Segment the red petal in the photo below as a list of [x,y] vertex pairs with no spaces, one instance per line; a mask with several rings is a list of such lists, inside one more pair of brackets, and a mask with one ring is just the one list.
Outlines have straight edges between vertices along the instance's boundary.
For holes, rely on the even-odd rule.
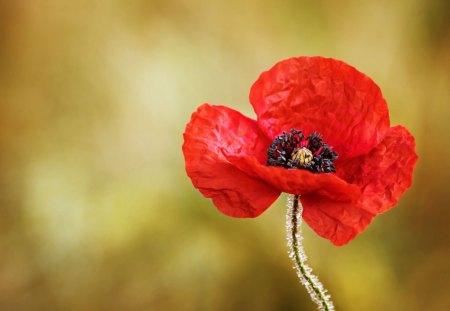
[[362,195],[355,204],[343,203],[336,202],[326,198],[315,195],[305,195],[301,197],[304,208],[304,219],[319,235],[330,240],[336,245],[344,245],[365,229],[375,215],[386,211],[396,205],[399,198],[411,185],[414,166],[418,158],[415,149],[415,141],[407,129],[401,126],[397,126],[390,129],[383,141],[367,155],[347,161],[343,161],[336,168],[340,177],[351,183],[359,186],[362,190]]
[[295,194],[303,194],[316,193],[338,201],[348,201],[357,199],[360,195],[360,191],[359,187],[352,185],[341,179],[334,174],[314,174],[305,170],[293,169],[291,170],[280,167],[267,166],[262,164],[254,157],[246,157],[227,155],[227,159],[235,166],[251,176],[264,180],[280,191]]
[[359,201],[358,204],[334,201],[327,198],[318,196],[314,195],[305,195],[300,198],[304,208],[303,217],[306,223],[320,236],[329,240],[334,244],[338,246],[344,245],[365,229],[375,215],[368,212],[359,206]]
[[278,63],[268,71],[262,73],[258,80],[253,85],[250,92],[250,100],[257,115],[260,128],[271,138],[275,138],[283,131],[287,131],[291,128],[301,130],[307,135],[313,131],[321,133],[327,143],[335,148],[341,158],[348,158],[365,154],[374,148],[383,138],[389,127],[389,121],[388,108],[379,88],[369,77],[343,62],[332,59],[320,57],[301,57],[284,60]]
[[224,214],[235,217],[256,217],[269,207],[281,193],[265,182],[247,175],[229,163],[220,151],[224,149],[231,153],[235,153],[264,156],[269,142],[256,125],[255,121],[248,118],[236,111],[222,106],[213,106],[204,104],[193,114],[184,134],[183,152],[185,157],[186,171],[193,184],[204,196],[212,199],[216,207]]

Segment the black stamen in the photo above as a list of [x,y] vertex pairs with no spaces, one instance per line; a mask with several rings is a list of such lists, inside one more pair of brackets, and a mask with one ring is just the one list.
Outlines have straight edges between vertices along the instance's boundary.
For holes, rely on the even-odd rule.
[[[327,143],[323,142],[321,135],[315,132],[312,133],[305,139],[302,131],[291,129],[289,133],[284,132],[275,138],[268,150],[267,166],[279,166],[291,169],[305,169],[315,173],[325,173],[336,172],[333,162],[338,158],[338,154]],[[311,160],[311,154],[313,155]]]

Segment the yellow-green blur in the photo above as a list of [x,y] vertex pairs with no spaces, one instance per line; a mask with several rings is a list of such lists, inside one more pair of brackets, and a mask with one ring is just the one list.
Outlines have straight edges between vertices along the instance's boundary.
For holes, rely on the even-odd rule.
[[282,196],[269,210],[256,219],[232,219],[221,214],[192,185],[185,173],[181,136],[192,112],[202,103],[223,104],[255,117],[248,100],[249,89],[260,73],[282,59],[304,55],[319,55],[341,59],[373,78],[381,88],[389,106],[392,125],[406,125],[417,139],[418,160],[412,185],[394,209],[376,218],[366,231],[345,247],[336,247],[304,227],[304,245],[312,268],[333,296],[337,310],[356,311],[388,310],[429,311],[450,310],[450,94],[450,8],[448,0],[349,1],[165,0],[72,0],[0,1],[0,310],[56,310],[273,311],[316,310],[303,287],[299,284],[287,254],[284,225],[286,196]]

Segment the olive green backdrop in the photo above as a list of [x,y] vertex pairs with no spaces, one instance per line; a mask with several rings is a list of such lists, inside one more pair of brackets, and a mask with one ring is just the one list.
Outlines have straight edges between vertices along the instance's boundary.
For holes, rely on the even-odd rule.
[[333,296],[338,310],[450,310],[450,190],[450,107],[449,102],[450,62],[449,2],[421,0],[377,1],[242,1],[196,0],[62,1],[58,0],[24,1],[0,0],[0,310],[219,310],[316,310],[296,278],[286,253],[284,226],[285,196],[257,219],[233,219],[222,215],[193,188],[183,169],[182,133],[191,113],[202,103],[224,104],[255,117],[248,101],[249,88],[259,74],[281,59],[303,55],[320,55],[342,59],[370,76],[379,84],[389,105],[392,124],[405,124],[416,137],[419,159],[412,188],[403,196],[397,207],[376,219],[367,230],[348,245],[338,248],[305,227],[305,246],[314,269]]

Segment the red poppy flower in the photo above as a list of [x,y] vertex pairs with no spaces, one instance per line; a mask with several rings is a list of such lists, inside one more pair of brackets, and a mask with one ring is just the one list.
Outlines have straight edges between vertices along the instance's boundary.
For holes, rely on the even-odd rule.
[[204,104],[194,112],[185,130],[183,149],[187,173],[193,184],[204,196],[212,199],[215,206],[224,214],[235,217],[256,217],[268,208],[282,192],[299,195],[304,208],[303,218],[316,233],[337,245],[344,245],[365,229],[375,216],[392,208],[411,183],[413,170],[417,157],[415,150],[415,140],[405,127],[400,126],[390,127],[388,107],[379,88],[370,78],[342,61],[320,57],[299,57],[281,61],[268,71],[263,72],[250,90],[250,100],[258,120],[253,120],[232,109],[222,106]]

